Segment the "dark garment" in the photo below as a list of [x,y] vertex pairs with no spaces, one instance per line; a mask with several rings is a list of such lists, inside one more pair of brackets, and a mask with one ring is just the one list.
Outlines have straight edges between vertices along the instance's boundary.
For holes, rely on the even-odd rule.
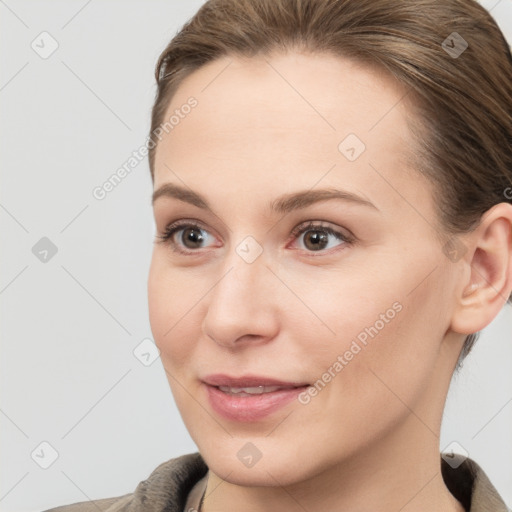
[[[159,465],[146,480],[140,482],[134,492],[118,497],[77,503],[50,509],[43,512],[188,512],[190,506],[196,509],[205,486],[208,467],[199,453],[195,452],[171,459]],[[450,491],[461,503],[468,512],[509,512],[504,502],[480,466],[471,459],[467,458],[455,469],[441,457],[441,472],[446,485]]]

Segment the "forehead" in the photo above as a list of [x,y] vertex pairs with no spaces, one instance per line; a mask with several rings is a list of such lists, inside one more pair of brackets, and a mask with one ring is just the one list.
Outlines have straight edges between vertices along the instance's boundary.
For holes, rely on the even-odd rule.
[[400,173],[392,178],[398,181],[417,177],[410,173],[407,164],[413,148],[413,142],[406,121],[411,114],[406,103],[408,90],[377,68],[371,68],[355,61],[325,53],[319,54],[289,52],[284,54],[246,58],[227,56],[207,64],[189,75],[179,86],[167,110],[166,120],[193,96],[198,103],[162,140],[157,148],[155,162],[155,188],[170,179],[168,168],[180,169],[193,182],[224,179],[231,183],[243,181],[250,187],[289,188],[291,175],[298,184],[312,187],[317,180],[335,166],[336,172],[330,176],[339,184],[352,183],[354,190],[369,191],[376,186],[376,171]]

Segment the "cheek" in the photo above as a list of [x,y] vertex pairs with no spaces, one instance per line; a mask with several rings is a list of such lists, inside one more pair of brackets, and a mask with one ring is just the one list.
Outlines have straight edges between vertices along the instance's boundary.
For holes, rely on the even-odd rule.
[[195,286],[191,286],[192,280],[184,272],[173,270],[165,262],[161,256],[153,254],[148,280],[148,297],[149,319],[154,340],[161,353],[162,360],[166,368],[180,367],[194,347],[194,336],[197,337],[197,333],[191,332],[190,325],[197,325],[190,321],[191,316],[194,315],[194,306],[201,297],[201,290]]
[[353,341],[357,341],[362,347],[369,346],[372,339],[381,338],[383,334],[392,330],[393,326],[399,319],[402,307],[400,302],[401,296],[398,280],[393,280],[391,271],[384,276],[371,271],[370,267],[361,265],[360,269],[342,267],[323,271],[313,270],[297,275],[284,275],[284,281],[294,283],[294,292],[299,300],[289,298],[294,307],[287,312],[293,315],[293,324],[300,327],[299,332],[310,332],[308,339],[315,339],[315,353],[323,358],[330,354],[342,354],[349,349]]
[[166,332],[170,327],[169,322],[168,313],[173,311],[173,294],[169,292],[167,285],[167,280],[154,253],[153,255],[148,280],[148,300],[149,318],[151,327],[156,343],[160,349],[160,344]]
[[311,343],[308,357],[311,377],[330,382],[326,387],[341,392],[348,401],[358,400],[363,395],[371,401],[370,393],[381,397],[392,393],[385,387],[386,383],[399,394],[403,392],[413,400],[426,380],[435,363],[439,342],[442,338],[444,326],[439,323],[441,306],[429,280],[422,282],[435,265],[427,258],[416,257],[404,265],[403,257],[381,258],[375,265],[365,264],[363,272],[354,267],[350,272],[330,272],[322,277],[318,274],[311,278],[303,276],[297,281],[296,292],[316,315],[318,320],[303,309],[296,312],[296,337]]
[[[424,332],[425,317],[417,313],[422,294],[408,296],[400,290],[400,283],[396,283],[394,288],[382,287],[377,294],[373,289],[348,297],[342,292],[331,295],[333,300],[329,308],[323,310],[323,318],[337,334],[328,336],[317,336],[313,350],[306,351],[312,385],[319,391],[309,399],[304,396],[304,415],[316,422],[315,431],[330,446],[347,453],[393,429],[411,413],[404,403],[414,410],[426,387],[435,361],[436,351],[429,334]],[[310,342],[313,335],[313,329],[309,326]],[[304,319],[301,327],[307,327]]]

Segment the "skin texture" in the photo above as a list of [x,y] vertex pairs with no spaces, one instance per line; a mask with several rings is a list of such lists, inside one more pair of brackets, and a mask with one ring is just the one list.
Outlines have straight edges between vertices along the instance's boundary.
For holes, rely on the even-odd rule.
[[[485,328],[500,311],[512,287],[512,207],[502,202],[486,213],[479,228],[459,239],[467,251],[454,262],[444,254],[436,218],[434,189],[426,179],[408,166],[406,153],[414,147],[406,124],[411,111],[402,98],[405,91],[381,72],[333,55],[292,52],[257,58],[224,57],[195,71],[180,85],[168,108],[169,115],[194,95],[199,104],[161,140],[156,151],[154,191],[167,183],[182,185],[205,196],[214,213],[170,197],[160,197],[153,203],[157,234],[162,235],[167,224],[180,219],[199,222],[205,239],[198,249],[179,232],[173,236],[177,247],[195,254],[185,255],[173,251],[170,243],[155,242],[148,283],[150,323],[174,397],[185,424],[210,470],[204,510],[286,511],[463,511],[445,486],[440,472],[439,437],[442,413],[451,377],[466,334]],[[307,405],[294,400],[261,421],[243,423],[226,420],[212,410],[200,378],[213,373],[262,375],[288,381],[316,382],[364,329],[374,325],[395,303],[401,308]],[[324,201],[284,215],[270,212],[269,203],[285,193],[324,188],[348,190],[372,202],[376,209],[342,200]],[[291,230],[310,221],[319,222],[355,239],[351,244],[325,233],[329,246],[315,251],[311,231],[292,237]],[[352,162],[337,148],[348,134],[356,134],[367,148]],[[250,264],[235,251],[246,236],[252,236],[264,251]],[[241,463],[236,453],[249,441],[261,452],[261,459],[250,469]]]

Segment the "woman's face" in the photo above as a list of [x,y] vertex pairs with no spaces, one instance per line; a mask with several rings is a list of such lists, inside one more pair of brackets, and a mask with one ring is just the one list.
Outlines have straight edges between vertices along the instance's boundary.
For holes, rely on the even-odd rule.
[[[447,385],[461,345],[444,350],[448,337],[455,344],[450,325],[458,265],[445,255],[437,238],[434,193],[430,183],[407,164],[407,152],[412,149],[403,90],[379,72],[334,56],[291,53],[270,58],[222,58],[195,71],[181,83],[164,119],[174,116],[171,129],[164,133],[156,151],[154,190],[159,191],[153,205],[158,236],[172,223],[182,222],[170,239],[155,243],[148,284],[151,327],[174,397],[187,428],[211,470],[232,482],[272,485],[297,482],[373,448],[400,430],[403,444],[410,438],[439,442],[435,435]],[[213,374],[262,377],[311,386],[273,394],[286,397],[271,409],[260,410],[272,397],[222,396],[212,401],[204,379]],[[339,191],[340,195],[329,199],[321,191]],[[168,185],[184,189],[177,199]],[[232,412],[222,414],[220,402]]]

